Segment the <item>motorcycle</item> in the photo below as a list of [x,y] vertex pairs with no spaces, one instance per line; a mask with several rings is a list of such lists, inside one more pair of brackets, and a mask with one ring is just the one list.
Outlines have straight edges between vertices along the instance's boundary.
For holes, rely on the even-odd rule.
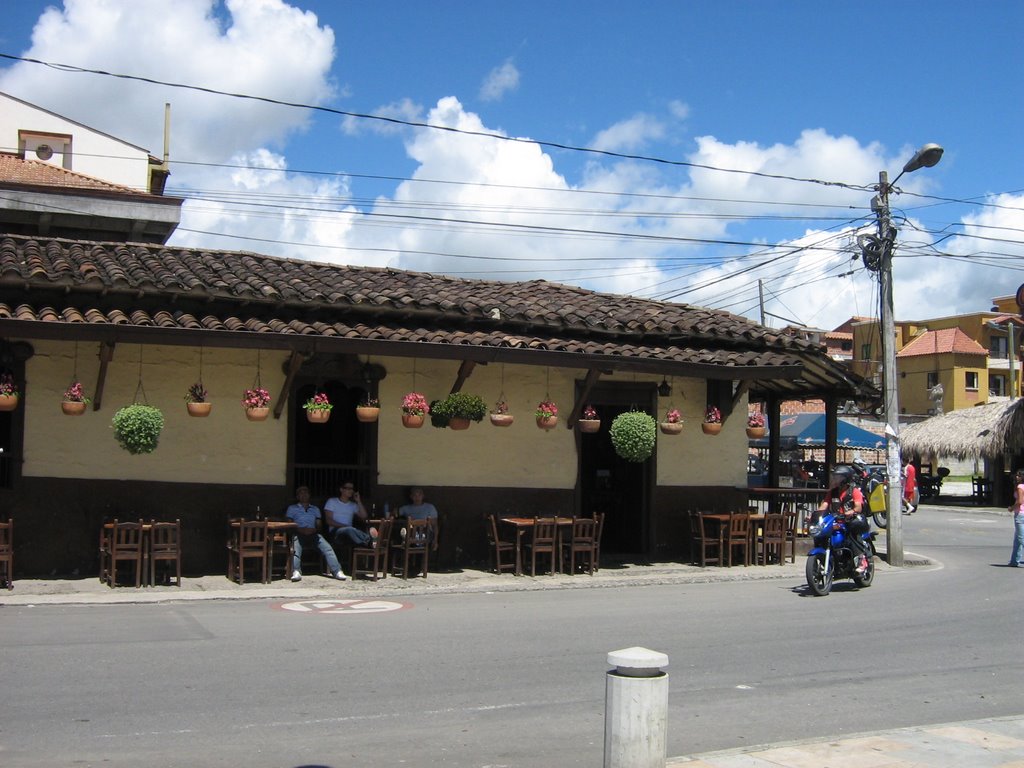
[[858,484],[864,497],[865,507],[865,516],[870,515],[877,528],[886,528],[888,515],[887,509],[888,493],[888,484],[885,472],[879,468],[871,468],[858,461],[854,461],[852,465],[856,471]]
[[810,526],[810,534],[813,539],[813,546],[808,554],[805,571],[807,584],[813,594],[821,597],[830,593],[834,580],[851,578],[858,587],[868,587],[873,583],[875,550],[874,541],[877,533],[873,531],[862,534],[862,538],[867,542],[869,551],[867,569],[861,574],[856,574],[856,558],[851,546],[844,516],[829,510]]

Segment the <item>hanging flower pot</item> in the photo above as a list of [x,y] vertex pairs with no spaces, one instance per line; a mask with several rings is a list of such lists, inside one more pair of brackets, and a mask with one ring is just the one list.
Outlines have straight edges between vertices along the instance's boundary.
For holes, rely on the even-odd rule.
[[753,439],[764,437],[766,433],[765,419],[763,414],[759,411],[753,411],[748,416],[746,431],[748,438]]
[[764,437],[766,433],[766,427],[747,427],[746,430],[747,437],[751,439],[755,439]]
[[492,425],[499,427],[506,427],[511,425],[514,421],[514,416],[508,412],[509,408],[503,394],[502,394],[489,414],[489,419]]
[[84,414],[87,404],[82,401],[70,401],[66,400],[61,403],[62,412],[66,415],[76,416]]
[[373,423],[378,421],[380,410],[378,399],[366,397],[356,408],[356,417],[359,422],[364,423]]
[[675,408],[670,408],[666,413],[664,420],[659,423],[659,428],[662,433],[668,435],[677,435],[681,433],[683,429],[683,423],[681,414],[679,410]]
[[193,417],[206,417],[210,414],[212,407],[212,403],[206,402],[190,402],[186,403],[188,414]]
[[544,430],[552,430],[557,426],[558,420],[558,408],[551,400],[544,400],[539,403],[535,412],[536,422],[538,427]]
[[246,418],[251,421],[263,421],[267,419],[270,410],[269,406],[271,398],[268,391],[257,384],[255,387],[245,390],[241,401],[246,414]]
[[646,460],[651,456],[656,445],[655,419],[645,412],[635,411],[630,411],[618,415],[612,422],[609,433],[612,444],[616,454],[625,460],[638,463]]
[[10,373],[6,372],[0,375],[0,411],[12,411],[17,408],[19,401],[19,393],[13,377]]
[[162,412],[156,408],[138,402],[118,409],[112,420],[115,439],[123,449],[134,455],[152,453],[156,448],[164,423]]
[[708,406],[706,410],[704,420],[702,423],[702,430],[705,434],[712,435],[718,435],[722,428],[722,418],[720,410],[714,406]]
[[325,392],[318,392],[303,404],[303,408],[306,412],[307,420],[312,423],[326,423],[329,419],[333,406],[330,402],[328,396]]
[[481,421],[487,413],[487,408],[482,398],[478,395],[458,391],[448,394],[445,398],[432,402],[429,407],[430,420],[433,426],[439,428],[450,427],[457,430],[463,430],[468,428],[471,421]]
[[251,421],[265,421],[268,417],[270,412],[270,408],[266,406],[261,407],[247,407],[245,410],[246,418]]
[[450,417],[448,424],[449,428],[453,430],[459,431],[468,429],[470,425],[470,419],[462,417]]
[[581,433],[595,433],[600,430],[601,422],[595,409],[588,404],[583,410],[580,418],[577,423]]
[[62,411],[65,415],[81,415],[85,412],[89,399],[85,397],[82,385],[79,381],[73,381],[65,391],[61,405]]
[[422,428],[426,415],[430,412],[430,408],[425,396],[417,392],[409,392],[403,398],[401,409],[403,425],[408,428]]

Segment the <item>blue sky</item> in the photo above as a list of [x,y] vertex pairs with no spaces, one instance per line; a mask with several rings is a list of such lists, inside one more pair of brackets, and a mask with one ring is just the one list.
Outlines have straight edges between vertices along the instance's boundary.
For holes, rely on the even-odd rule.
[[[171,192],[188,198],[176,243],[502,279],[545,279],[720,308],[757,318],[759,279],[772,326],[791,320],[829,329],[853,314],[874,315],[877,285],[854,257],[855,237],[872,226],[870,187],[884,168],[893,178],[919,145],[936,141],[947,149],[940,165],[902,177],[892,203],[901,238],[895,269],[897,318],[916,319],[988,309],[991,297],[1012,294],[1024,280],[1024,152],[1021,148],[1024,5],[1017,2],[644,2],[326,2],[266,0],[68,0],[63,4],[4,0],[0,53],[329,108],[314,112],[0,59],[0,90],[161,153],[163,102],[172,103]],[[448,132],[346,116],[337,111],[447,126]],[[835,182],[851,186],[815,184],[724,170]],[[544,145],[490,139],[473,132],[542,141]],[[612,155],[555,148],[551,144],[607,150]]]

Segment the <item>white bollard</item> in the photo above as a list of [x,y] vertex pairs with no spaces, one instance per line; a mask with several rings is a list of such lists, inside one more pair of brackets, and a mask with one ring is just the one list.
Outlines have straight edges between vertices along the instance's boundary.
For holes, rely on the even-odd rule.
[[608,653],[607,663],[615,668],[608,671],[606,677],[606,700],[604,768],[665,768],[667,748],[666,737],[669,679],[663,668],[668,666],[669,660],[666,654],[639,647],[633,647]]

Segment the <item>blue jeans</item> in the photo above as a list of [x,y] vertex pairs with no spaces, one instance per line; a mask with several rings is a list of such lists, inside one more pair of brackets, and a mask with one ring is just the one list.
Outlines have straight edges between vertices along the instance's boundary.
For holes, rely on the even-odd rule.
[[1015,532],[1014,536],[1013,547],[1011,554],[1010,565],[1024,565],[1024,513],[1014,513],[1014,520]]
[[357,546],[369,546],[372,542],[371,535],[351,526],[347,526],[333,530],[333,538],[336,542],[340,539],[346,539],[353,544]]
[[293,537],[293,545],[294,549],[293,558],[293,571],[301,571],[301,557],[303,549],[302,542],[304,538],[308,544],[314,544],[312,538],[315,535],[315,544],[326,560],[328,567],[333,575],[342,569],[333,549],[327,541],[320,534],[304,535],[298,534]]

